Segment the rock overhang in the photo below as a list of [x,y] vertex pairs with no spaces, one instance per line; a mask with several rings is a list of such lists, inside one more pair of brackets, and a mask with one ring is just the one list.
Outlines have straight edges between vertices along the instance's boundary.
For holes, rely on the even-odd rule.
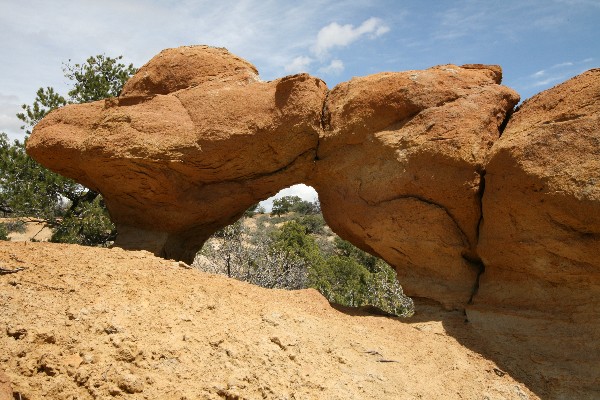
[[[481,267],[478,245],[482,218],[481,201],[487,160],[520,96],[501,84],[501,67],[477,64],[436,66],[422,71],[390,72],[352,79],[329,90],[323,81],[304,73],[262,83],[254,66],[224,50],[205,46],[188,46],[163,51],[141,68],[127,84],[119,98],[68,107],[52,112],[36,128],[28,143],[28,152],[43,164],[102,193],[121,234],[116,243],[128,248],[146,248],[166,257],[189,260],[210,234],[238,218],[249,206],[292,184],[307,183],[318,191],[326,221],[340,235],[360,247],[385,259],[395,267],[407,293],[436,299],[449,308],[461,308],[471,299]],[[153,238],[146,243],[140,237]]]
[[[295,183],[308,183],[318,190],[325,218],[338,234],[391,263],[405,283],[405,290],[412,295],[435,298],[449,308],[460,307],[469,299],[478,269],[466,255],[475,254],[480,213],[479,196],[480,172],[485,154],[499,135],[498,128],[519,98],[515,92],[500,85],[501,70],[498,66],[470,65],[465,66],[443,65],[420,71],[393,72],[352,79],[329,90],[323,81],[304,73],[266,82],[259,80],[256,67],[224,50],[203,45],[164,50],[142,67],[126,85],[118,98],[86,104],[68,106],[50,113],[35,129],[28,143],[28,153],[48,167],[102,193],[120,233],[116,244],[128,248],[144,248],[163,256],[189,261],[210,234],[235,220],[250,206]],[[444,296],[430,296],[428,287],[437,287]]]

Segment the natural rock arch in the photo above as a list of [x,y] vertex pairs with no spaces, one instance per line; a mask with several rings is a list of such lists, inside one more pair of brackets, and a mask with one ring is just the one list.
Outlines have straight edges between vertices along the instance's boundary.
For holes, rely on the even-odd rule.
[[67,107],[52,112],[37,125],[26,146],[30,155],[47,167],[102,193],[119,232],[117,245],[132,249],[145,249],[165,257],[189,261],[210,234],[237,219],[250,206],[295,183],[305,183],[316,188],[327,224],[342,237],[389,262],[396,270],[406,294],[435,300],[447,308],[464,309],[468,319],[489,345],[498,344],[489,338],[503,337],[510,346],[491,349],[492,354],[517,354],[511,363],[543,383],[556,385],[555,393],[577,393],[580,398],[592,398],[600,383],[596,356],[600,351],[600,183],[600,69],[591,70],[525,102],[511,117],[519,95],[500,84],[501,72],[498,66],[468,65],[443,65],[420,71],[376,74],[342,83],[330,91],[322,80],[303,73],[263,83],[252,65],[222,49],[197,46],[165,50],[151,60],[128,82],[119,98]]
[[143,67],[125,86],[119,98],[68,107],[55,111],[39,123],[28,143],[28,152],[41,163],[102,193],[119,233],[116,244],[124,248],[149,250],[159,255],[190,262],[204,241],[215,231],[239,218],[250,205],[265,199],[281,189],[297,183],[311,184],[318,191],[326,220],[332,229],[358,246],[385,259],[396,268],[409,295],[435,298],[447,307],[461,307],[469,300],[479,271],[476,249],[480,209],[481,174],[485,156],[498,136],[500,126],[519,98],[515,92],[499,84],[502,75],[498,67],[475,65],[462,66],[446,65],[420,71],[378,74],[345,82],[330,91],[323,81],[303,73],[268,82],[261,82],[253,66],[222,49],[195,46],[164,50]]

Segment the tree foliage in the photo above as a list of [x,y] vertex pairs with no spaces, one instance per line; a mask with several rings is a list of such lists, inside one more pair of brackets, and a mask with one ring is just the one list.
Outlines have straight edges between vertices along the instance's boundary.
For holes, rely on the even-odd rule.
[[132,64],[126,65],[119,61],[124,57],[120,56],[113,58],[104,55],[90,56],[85,63],[79,64],[80,63],[73,64],[65,63],[63,69],[65,77],[73,82],[73,87],[68,93],[71,103],[84,103],[99,100],[110,97],[117,97],[127,81],[137,70]]
[[262,206],[258,203],[256,203],[248,208],[244,213],[244,217],[252,217],[257,214],[261,214],[265,213],[265,210],[263,206]]
[[8,234],[8,230],[5,225],[4,223],[0,223],[0,240],[4,241],[8,241],[9,239]]
[[284,196],[273,201],[272,213],[280,216],[287,213],[294,212],[303,215],[307,215],[320,213],[320,207],[318,201],[314,202],[310,202],[302,199],[298,196]]
[[310,285],[324,295],[329,301],[340,304],[355,307],[368,304],[368,294],[367,287],[369,279],[369,271],[355,259],[336,255],[329,257],[322,263],[313,267],[310,276]]
[[107,212],[106,208],[101,197],[97,196],[91,201],[82,202],[78,208],[73,212],[67,213],[60,224],[54,231],[50,240],[54,242],[79,244],[91,246],[100,245],[105,245],[116,237],[116,232]]
[[[221,274],[268,288],[291,289],[306,288],[308,271],[308,261],[300,254],[296,254],[294,245],[290,250],[278,242],[279,236],[263,233],[251,237],[243,222],[239,221],[222,229],[214,235],[215,239],[208,242],[202,250],[202,255],[208,258],[205,263],[195,263],[208,272]],[[304,250],[302,254],[307,254]]]
[[20,127],[25,130],[27,134],[31,133],[30,128],[32,128],[45,116],[51,111],[67,104],[67,102],[64,97],[55,92],[55,91],[52,87],[39,88],[36,94],[33,105],[26,105],[24,104],[20,107],[25,111],[22,113],[18,113],[17,117],[26,124]]
[[[25,143],[17,141],[10,143],[6,134],[0,134],[0,199],[11,207],[16,215],[42,217],[58,225],[51,240],[90,245],[105,244],[115,236],[115,227],[110,221],[104,203],[98,194],[71,180],[46,169],[29,157],[25,151]],[[37,93],[32,105],[22,105],[23,112],[16,115],[25,124],[21,127],[28,135],[36,124],[52,110],[70,103],[82,103],[119,95],[125,83],[136,71],[132,64],[127,66],[120,62],[122,56],[113,58],[102,55],[88,57],[85,63],[63,64],[63,71],[66,78],[70,80],[72,85],[68,93],[68,99],[57,93],[52,87],[40,88]]]
[[28,156],[25,151],[25,144],[16,140],[11,144],[6,134],[0,133],[0,194],[3,202],[9,204],[16,216],[33,216],[53,221],[64,214],[65,209],[63,204],[65,199],[73,200],[82,195],[84,188],[71,180],[54,173],[43,167]]
[[[245,226],[243,220],[222,229],[206,244],[201,253],[203,261],[195,264],[205,271],[222,274],[268,288],[297,289],[312,287],[318,290],[331,302],[354,307],[371,305],[391,314],[398,315],[410,315],[413,309],[412,300],[404,295],[392,268],[383,261],[357,248],[336,236],[332,237],[325,236],[323,228],[316,233],[309,230],[303,220],[306,216],[292,214],[287,221],[278,226],[273,224],[265,225],[263,216],[256,219],[257,228],[252,230]],[[319,213],[313,217],[322,217]],[[333,246],[327,245],[333,242]]]

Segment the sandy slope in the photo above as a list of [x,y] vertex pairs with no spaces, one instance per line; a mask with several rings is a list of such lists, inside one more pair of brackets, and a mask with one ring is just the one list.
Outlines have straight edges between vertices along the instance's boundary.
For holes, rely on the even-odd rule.
[[408,321],[375,316],[355,315],[334,310],[317,292],[310,290],[290,292],[266,289],[181,267],[177,263],[156,258],[148,253],[44,243],[6,243],[0,243],[0,266],[4,268],[28,267],[24,271],[0,276],[0,369],[4,370],[23,399],[101,399],[116,396],[134,399],[533,399],[537,397],[490,361],[465,347],[444,332],[446,328],[466,324],[460,313],[442,313],[432,308]]

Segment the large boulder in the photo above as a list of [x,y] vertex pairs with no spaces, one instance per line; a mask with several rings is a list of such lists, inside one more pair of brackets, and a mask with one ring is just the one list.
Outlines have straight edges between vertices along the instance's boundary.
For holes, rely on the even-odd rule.
[[42,164],[101,193],[118,228],[117,244],[125,248],[146,249],[162,256],[191,262],[204,241],[217,229],[235,221],[250,206],[276,193],[282,188],[304,181],[313,168],[321,121],[321,113],[327,87],[321,80],[302,74],[267,82],[259,81],[254,66],[224,50],[201,46],[164,50],[138,71],[125,87],[119,98],[78,105],[71,105],[52,112],[37,125],[27,144],[27,152]]
[[138,97],[142,99],[160,94],[164,95],[211,82],[221,85],[226,82],[230,84],[245,84],[259,79],[257,69],[250,63],[232,54],[225,49],[206,46],[188,46],[163,50],[146,64],[126,83],[120,96],[122,102],[125,97],[131,102]]
[[596,389],[596,396],[600,396],[600,371],[598,361],[600,353],[600,69],[594,69],[573,78],[526,101],[512,117],[502,136],[493,147],[486,165],[483,217],[478,250],[485,267],[474,303],[467,310],[468,318],[484,333],[521,339],[511,341],[511,352],[518,353],[517,346],[525,347],[532,358],[523,358],[523,369],[534,359],[536,365],[544,364],[553,373],[546,376],[549,385],[562,385],[572,392],[564,398],[589,398],[574,394],[573,390]]
[[376,74],[341,83],[332,90],[326,101],[324,118],[325,126],[319,145],[317,167],[310,181],[318,192],[325,218],[335,232],[363,249],[380,256],[395,267],[405,292],[409,295],[434,299],[448,308],[462,308],[469,300],[482,267],[476,252],[481,206],[483,164],[488,151],[499,136],[502,124],[520,98],[512,89],[500,85],[501,73],[498,66],[469,65],[465,66],[445,65],[421,71]]

